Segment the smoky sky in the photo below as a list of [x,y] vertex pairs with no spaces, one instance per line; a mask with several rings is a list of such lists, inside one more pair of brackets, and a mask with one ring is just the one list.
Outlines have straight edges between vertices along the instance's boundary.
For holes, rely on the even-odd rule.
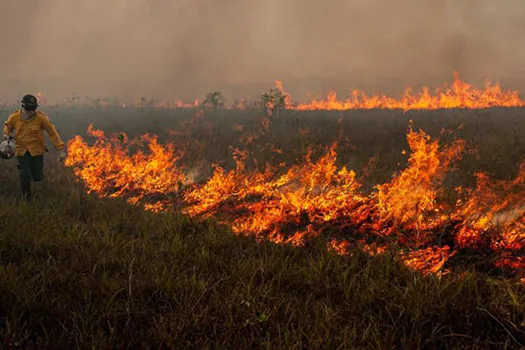
[[299,99],[309,93],[323,93],[332,87],[345,94],[350,87],[372,92],[402,93],[404,87],[426,85],[437,87],[450,81],[454,70],[458,70],[463,78],[475,84],[482,84],[487,78],[511,88],[525,88],[525,2],[521,0],[315,0],[83,0],[0,0],[0,95],[15,97],[27,92],[43,91],[50,99],[58,100],[74,93],[95,97],[117,96],[123,99],[135,99],[141,96],[191,99],[204,96],[209,91],[221,90],[227,97],[251,96],[273,87],[273,80],[283,80],[286,89]]

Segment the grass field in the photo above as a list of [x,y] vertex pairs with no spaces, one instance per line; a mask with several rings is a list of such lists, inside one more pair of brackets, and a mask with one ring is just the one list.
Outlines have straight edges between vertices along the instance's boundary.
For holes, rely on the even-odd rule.
[[[512,279],[471,269],[438,278],[411,272],[389,253],[373,258],[357,250],[352,257],[336,255],[326,249],[327,237],[318,237],[301,248],[272,244],[233,234],[227,226],[186,217],[175,208],[158,215],[127,204],[123,199],[102,199],[87,194],[69,170],[56,162],[52,151],[47,154],[46,183],[35,185],[36,199],[28,205],[15,198],[18,187],[15,161],[0,162],[0,345],[6,348],[275,348],[517,348],[525,345],[525,287]],[[524,109],[495,109],[486,110],[392,111],[301,112],[287,111],[271,123],[268,131],[248,146],[254,160],[294,164],[306,153],[309,146],[327,146],[338,140],[338,163],[358,172],[368,168],[364,191],[371,191],[373,185],[387,181],[407,165],[407,156],[400,151],[408,149],[406,134],[409,122],[436,138],[443,128],[456,130],[455,134],[477,150],[466,153],[443,182],[446,187],[475,186],[475,172],[488,173],[494,181],[514,179],[525,154],[525,128]],[[212,175],[208,164],[217,163],[228,169],[234,167],[230,146],[241,147],[247,132],[257,133],[261,124],[260,114],[254,111],[220,111],[215,115],[194,118],[195,111],[185,110],[97,108],[46,108],[64,140],[85,132],[89,124],[108,133],[125,132],[132,137],[148,132],[157,135],[162,142],[173,142],[185,150],[183,163],[198,169],[197,182]],[[269,152],[272,147],[283,149],[279,155]],[[445,143],[452,140],[452,135],[442,137]],[[5,110],[0,119],[8,117]]]

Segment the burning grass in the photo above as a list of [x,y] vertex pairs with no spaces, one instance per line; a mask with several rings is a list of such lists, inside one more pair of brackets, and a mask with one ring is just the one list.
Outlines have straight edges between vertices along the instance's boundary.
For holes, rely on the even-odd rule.
[[[84,184],[97,189],[98,195],[86,195],[70,173],[48,157],[45,186],[35,186],[36,198],[29,206],[10,198],[17,186],[15,163],[0,163],[0,347],[13,348],[93,347],[269,348],[521,348],[525,343],[525,286],[511,277],[522,269],[523,208],[518,205],[523,191],[523,171],[512,167],[523,154],[522,119],[518,111],[446,111],[434,112],[354,111],[343,115],[303,111],[298,123],[292,110],[263,128],[264,136],[246,115],[231,110],[193,124],[192,129],[177,133],[175,142],[167,142],[163,130],[175,128],[186,115],[167,110],[97,109],[61,109],[54,119],[65,138],[79,132],[79,126],[90,120],[105,130],[128,130],[129,138],[120,132],[108,137],[93,129],[91,139],[71,138],[70,159],[80,162],[71,171],[92,181]],[[228,146],[246,131],[251,134],[233,147],[233,166],[225,159]],[[466,122],[461,139],[438,131]],[[205,218],[225,221],[236,233]],[[425,131],[410,127],[406,131],[408,117]],[[212,133],[204,130],[205,122],[217,125]],[[146,137],[134,137],[147,128],[152,133]],[[212,164],[211,173],[196,164]],[[478,154],[468,152],[471,144],[478,146]],[[349,136],[352,148],[341,147]],[[410,204],[399,202],[405,192]],[[320,151],[313,144],[331,145]],[[343,135],[334,145],[332,135]],[[115,123],[128,117],[131,123]]]
[[320,236],[310,240],[300,249],[236,235],[207,221],[199,222],[171,210],[159,215],[131,206],[122,199],[100,199],[84,193],[74,182],[70,172],[48,159],[46,187],[37,187],[35,200],[29,205],[5,196],[17,183],[15,167],[2,164],[0,189],[4,194],[0,207],[0,347],[33,349],[86,347],[93,348],[279,348],[396,348],[518,348],[525,343],[525,286],[506,280],[490,278],[472,271],[444,276],[440,279],[414,274],[404,267],[423,264],[439,267],[438,261],[451,252],[445,248],[430,247],[406,253],[403,257],[405,264],[399,264],[393,250],[384,250],[375,245],[335,244],[334,249],[346,249],[344,258],[325,249],[330,239]]
[[[145,200],[147,208],[161,212],[175,205],[182,206],[184,213],[193,217],[211,218],[230,221],[234,232],[239,235],[250,235],[276,243],[289,243],[295,246],[303,246],[314,237],[323,236],[331,239],[329,247],[343,253],[349,244],[364,244],[364,250],[379,254],[394,246],[398,255],[407,266],[425,273],[444,274],[452,268],[447,262],[452,256],[484,255],[491,270],[509,271],[520,277],[525,277],[523,253],[525,210],[522,203],[524,196],[525,162],[521,167],[518,176],[512,181],[491,183],[486,175],[478,174],[477,188],[457,188],[454,203],[445,200],[443,180],[465,151],[466,143],[458,138],[448,145],[441,145],[438,139],[433,139],[422,130],[417,131],[409,127],[407,139],[410,150],[408,166],[386,183],[377,185],[371,193],[364,193],[354,170],[336,166],[337,155],[333,144],[318,160],[313,161],[309,152],[301,163],[288,167],[277,167],[267,164],[264,171],[248,170],[245,165],[247,153],[235,149],[236,168],[228,171],[217,165],[211,178],[196,184],[188,183],[184,176],[184,166],[173,157],[173,145],[159,146],[154,137],[149,145],[152,151],[147,157],[141,152],[131,155],[127,154],[128,143],[114,138],[108,139],[99,131],[89,130],[98,140],[90,147],[79,135],[70,142],[67,165],[74,167],[75,174],[83,180],[89,190],[102,196],[123,197],[133,204]],[[160,188],[173,197],[155,200]],[[455,265],[464,266],[463,261],[456,259]],[[151,172],[160,169],[161,177]],[[115,179],[126,185],[115,185]],[[145,169],[152,177],[143,176]],[[509,213],[504,220],[499,220],[505,213]]]
[[[331,90],[325,98],[312,98],[306,102],[297,102],[286,92],[282,81],[275,81],[275,88],[264,94],[261,101],[253,101],[249,103],[243,98],[228,104],[224,102],[224,97],[219,91],[211,93],[202,101],[197,98],[190,102],[184,102],[180,99],[159,101],[155,101],[142,97],[140,101],[130,102],[122,102],[117,99],[96,99],[88,98],[84,99],[77,96],[69,97],[61,105],[77,106],[82,105],[93,105],[101,107],[118,106],[125,108],[135,108],[152,107],[170,109],[177,109],[210,108],[215,110],[223,108],[245,110],[255,103],[262,103],[267,109],[273,109],[278,106],[284,109],[299,111],[327,110],[336,110],[340,111],[360,109],[369,110],[374,109],[427,110],[463,108],[468,109],[483,109],[497,107],[525,107],[525,101],[518,91],[512,91],[508,89],[502,89],[499,83],[493,83],[487,79],[483,88],[476,87],[462,80],[458,72],[454,72],[451,84],[444,84],[443,88],[437,88],[432,92],[428,86],[424,86],[421,91],[415,92],[413,88],[405,88],[401,97],[388,96],[382,93],[368,94],[366,92],[354,89],[350,89],[350,96],[343,100],[338,98],[335,91]],[[43,93],[37,93],[42,106],[49,106]]]
[[338,110],[361,109],[400,109],[404,110],[425,109],[441,109],[458,108],[479,109],[495,107],[516,107],[525,106],[525,102],[519,95],[517,91],[502,90],[499,84],[493,84],[487,80],[483,89],[479,89],[461,80],[459,74],[455,71],[451,86],[445,85],[444,89],[436,89],[435,93],[431,93],[428,87],[424,87],[420,93],[413,93],[411,88],[405,89],[403,96],[398,99],[383,95],[369,96],[360,90],[351,90],[351,97],[344,100],[338,100],[335,92],[331,91],[325,99],[316,100],[293,107],[299,110]]

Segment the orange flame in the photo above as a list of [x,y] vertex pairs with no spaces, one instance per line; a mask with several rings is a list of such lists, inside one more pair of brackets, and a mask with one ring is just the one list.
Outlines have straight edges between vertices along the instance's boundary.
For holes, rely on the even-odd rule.
[[[69,153],[65,164],[74,168],[74,174],[85,182],[90,192],[94,192],[101,196],[116,197],[126,197],[129,203],[135,204],[147,196],[155,195],[164,197],[168,194],[177,192],[180,185],[186,179],[175,164],[180,158],[182,154],[177,154],[171,145],[164,147],[158,144],[156,137],[143,136],[140,140],[129,142],[125,134],[113,136],[109,141],[102,131],[94,130],[90,124],[88,134],[98,139],[91,148],[86,144],[81,137],[77,136],[69,142]],[[150,153],[146,155],[140,149],[132,156],[127,147],[136,146],[139,142],[146,143]],[[149,208],[161,208],[160,204],[158,203]]]
[[[349,254],[353,245],[372,255],[383,254],[389,245],[398,247],[400,260],[409,268],[439,275],[448,273],[447,264],[454,255],[458,260],[466,249],[479,248],[490,249],[495,267],[510,269],[521,275],[525,275],[525,220],[522,200],[525,196],[525,161],[521,166],[519,173],[515,180],[504,182],[490,182],[487,176],[479,174],[477,188],[458,191],[458,200],[454,204],[444,200],[442,181],[454,162],[459,160],[466,145],[463,140],[457,140],[444,147],[421,130],[416,132],[410,127],[407,133],[410,155],[407,167],[387,183],[377,185],[372,194],[363,193],[354,171],[336,165],[337,156],[335,143],[317,160],[312,160],[312,150],[307,153],[303,162],[287,169],[282,165],[275,167],[267,165],[264,171],[249,170],[246,165],[247,151],[234,150],[236,167],[229,171],[217,165],[211,178],[199,184],[190,184],[179,162],[182,152],[176,152],[173,145],[161,146],[155,137],[146,136],[134,141],[128,141],[125,135],[106,137],[102,132],[89,128],[89,132],[97,140],[91,147],[79,136],[70,141],[67,164],[86,185],[88,190],[101,196],[126,198],[130,203],[144,206],[147,210],[162,211],[176,203],[181,205],[184,213],[196,217],[215,217],[231,222],[234,233],[241,235],[250,235],[277,243],[302,246],[314,237],[325,236],[331,239],[328,248],[339,254]],[[141,143],[147,144],[148,153],[140,150]],[[139,147],[136,153],[128,152],[129,147]]]
[[459,75],[456,71],[453,76],[453,82],[451,87],[445,86],[443,91],[437,90],[434,95],[430,94],[428,87],[424,87],[422,92],[413,94],[410,88],[405,89],[403,97],[398,99],[380,94],[376,96],[367,96],[364,92],[357,90],[352,90],[351,97],[343,101],[337,99],[336,93],[332,91],[328,94],[327,98],[323,100],[313,100],[308,103],[300,104],[294,109],[301,110],[340,110],[363,109],[400,109],[404,110],[425,109],[442,109],[457,108],[480,109],[495,107],[518,107],[525,106],[525,101],[520,98],[517,91],[502,90],[499,84],[492,85],[490,81],[486,81],[484,89],[480,90],[465,82],[460,79]]
[[376,187],[378,191],[377,196],[377,207],[379,214],[378,225],[383,225],[390,220],[393,224],[385,233],[389,233],[395,230],[401,225],[408,229],[416,231],[436,229],[449,219],[444,207],[436,202],[439,195],[439,187],[444,176],[449,170],[451,162],[459,159],[464,148],[464,142],[460,140],[441,151],[437,140],[432,141],[428,135],[421,131],[417,133],[410,129],[407,136],[408,142],[412,153],[408,161],[409,166],[390,182]]
[[[519,95],[518,91],[505,90],[497,83],[493,84],[487,80],[483,88],[477,88],[460,79],[459,72],[454,72],[452,82],[449,87],[447,83],[440,89],[436,89],[433,94],[426,85],[420,92],[413,92],[411,87],[404,89],[404,94],[399,98],[388,96],[381,93],[373,95],[368,95],[364,92],[359,90],[350,90],[350,96],[343,100],[339,100],[335,91],[331,90],[326,97],[319,99],[312,99],[308,102],[294,103],[290,95],[285,92],[282,81],[275,81],[275,89],[282,95],[284,108],[292,110],[342,110],[365,109],[389,109],[414,110],[425,109],[429,110],[457,108],[476,109],[482,109],[494,107],[525,107],[525,100]],[[198,98],[191,102],[184,102],[178,99],[163,101],[146,101],[145,97],[138,101],[127,103],[118,100],[96,99],[81,99],[76,97],[68,100],[62,105],[78,105],[84,103],[101,107],[115,105],[124,108],[154,107],[161,108],[182,108],[191,109],[200,108],[201,104]],[[222,108],[231,109],[244,109],[248,106],[244,99],[239,99],[229,105],[225,104]],[[43,93],[39,92],[38,96],[42,106],[49,105]],[[269,101],[265,107],[271,109],[276,101]]]

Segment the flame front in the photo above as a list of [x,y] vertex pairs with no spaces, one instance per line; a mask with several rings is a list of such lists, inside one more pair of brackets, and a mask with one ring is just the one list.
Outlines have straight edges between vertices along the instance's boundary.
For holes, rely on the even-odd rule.
[[486,82],[484,89],[478,89],[460,79],[459,75],[456,71],[453,76],[453,82],[450,88],[446,86],[443,90],[436,90],[435,95],[429,91],[428,87],[424,87],[420,93],[412,93],[410,88],[405,89],[403,97],[399,99],[383,95],[369,96],[364,92],[357,90],[352,90],[351,97],[343,101],[337,99],[337,94],[333,91],[329,93],[326,99],[318,100],[312,100],[310,103],[300,104],[295,108],[299,110],[340,110],[363,109],[400,109],[404,110],[423,109],[444,109],[457,108],[480,109],[495,107],[514,107],[525,106],[525,101],[521,99],[517,91],[502,90],[499,84],[491,84],[490,80]]
[[[343,110],[366,109],[400,109],[405,111],[426,109],[427,110],[459,108],[474,109],[484,109],[494,107],[525,107],[525,101],[517,91],[505,90],[497,83],[493,84],[487,80],[483,88],[477,88],[461,79],[458,72],[454,72],[452,82],[449,87],[446,83],[442,89],[437,89],[432,93],[428,87],[423,87],[420,92],[413,92],[411,88],[405,88],[404,93],[400,98],[393,97],[382,94],[369,95],[359,90],[350,90],[350,96],[343,100],[339,100],[335,91],[331,90],[325,98],[318,99],[314,98],[307,102],[294,102],[291,96],[285,92],[283,81],[276,81],[275,86],[283,100],[283,107],[292,110]],[[65,105],[93,104],[101,107],[115,105],[125,108],[150,107],[165,108],[178,108],[193,109],[202,107],[201,101],[197,98],[190,102],[184,102],[179,99],[161,101],[149,100],[143,97],[138,101],[127,103],[118,100],[98,99],[88,98],[84,101],[78,97],[66,99]],[[241,99],[229,105],[225,103],[220,108],[233,109],[246,109],[246,101]],[[42,106],[49,105],[43,93],[37,93]],[[271,111],[277,101],[267,101],[265,107]]]
[[[410,129],[407,136],[409,146],[412,152],[408,162],[410,166],[388,183],[376,186],[377,190],[377,202],[378,216],[377,225],[384,225],[389,222],[393,223],[387,233],[397,230],[401,227],[407,228],[414,232],[431,231],[443,225],[449,218],[446,212],[446,207],[438,202],[441,181],[448,171],[452,162],[459,159],[464,148],[463,140],[457,140],[453,145],[442,150],[439,149],[439,144],[437,140],[431,140],[429,136],[422,132],[417,133]],[[422,240],[421,235],[417,239]]]
[[[68,146],[69,152],[65,165],[74,167],[74,174],[85,182],[90,192],[94,192],[101,196],[114,197],[124,197],[132,204],[136,204],[143,199],[153,199],[156,203],[148,204],[148,208],[153,208],[160,210],[164,207],[163,203],[170,194],[177,193],[179,187],[185,180],[185,176],[175,164],[182,155],[176,153],[172,145],[163,146],[158,143],[156,137],[151,137],[144,135],[141,139],[130,142],[125,134],[114,135],[110,139],[106,138],[103,132],[93,129],[91,125],[88,130],[89,135],[96,137],[96,143],[90,148],[79,135],[71,140]],[[141,149],[131,155],[128,147],[139,146],[139,143],[145,143],[149,151],[147,155]],[[164,200],[154,200],[159,196]]]
[[[486,175],[478,174],[478,185],[472,189],[457,189],[457,203],[451,204],[443,199],[442,182],[445,175],[460,158],[466,143],[460,139],[447,146],[442,146],[421,130],[415,132],[410,126],[407,135],[410,152],[408,166],[390,181],[376,186],[372,194],[363,193],[354,171],[336,166],[336,144],[330,146],[316,162],[309,151],[302,163],[288,168],[267,166],[264,171],[249,171],[245,165],[248,153],[238,150],[234,152],[236,167],[229,171],[217,166],[209,179],[197,184],[188,183],[183,166],[178,164],[182,154],[175,152],[173,145],[160,146],[155,137],[146,136],[130,142],[124,134],[107,138],[102,132],[90,128],[89,132],[97,141],[90,147],[79,135],[69,143],[69,153],[66,165],[73,167],[75,175],[84,181],[89,191],[108,197],[123,197],[133,204],[140,204],[150,210],[161,211],[176,203],[182,206],[184,214],[196,217],[214,217],[231,223],[234,233],[241,235],[250,235],[277,243],[302,246],[312,238],[321,235],[329,238],[328,248],[340,254],[349,254],[351,246],[355,246],[372,255],[381,254],[393,247],[397,247],[395,253],[407,267],[425,272],[441,275],[448,272],[447,263],[451,257],[460,255],[465,249],[482,248],[490,250],[494,266],[511,270],[525,277],[525,261],[523,255],[525,244],[525,208],[520,201],[524,198],[525,162],[521,166],[519,175],[511,182],[490,182]],[[132,154],[127,150],[131,146],[136,147],[139,142],[146,143],[149,152],[138,151]]]

